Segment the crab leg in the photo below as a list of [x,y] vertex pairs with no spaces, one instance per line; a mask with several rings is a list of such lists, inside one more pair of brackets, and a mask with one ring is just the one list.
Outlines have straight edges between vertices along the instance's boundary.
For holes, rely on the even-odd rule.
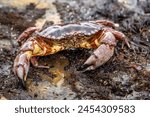
[[124,41],[126,45],[130,48],[130,45],[127,38],[123,33],[110,28],[107,28],[104,30],[109,31],[113,34],[114,34],[114,35],[117,40]]
[[32,57],[30,61],[31,61],[32,65],[37,68],[49,68],[49,66],[43,65],[39,65],[38,61],[36,57]]
[[[114,48],[116,44],[116,40],[114,36],[111,32],[105,32],[102,36],[99,43],[100,43],[100,45],[93,53],[86,61],[82,67],[80,68],[82,69],[86,69],[83,71],[93,70],[105,63],[113,56],[114,52]],[[96,39],[95,42],[97,41]]]
[[90,22],[101,24],[109,27],[116,28],[114,27],[119,27],[119,24],[112,22],[108,20],[97,20],[96,21],[92,21]]
[[31,27],[27,28],[18,38],[17,41],[21,46],[22,44],[22,42],[28,38],[30,38],[28,37],[36,31],[42,30],[40,28],[36,27]]

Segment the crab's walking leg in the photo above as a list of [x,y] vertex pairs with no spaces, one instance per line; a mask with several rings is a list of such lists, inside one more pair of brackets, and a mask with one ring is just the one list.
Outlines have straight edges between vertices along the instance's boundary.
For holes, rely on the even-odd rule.
[[36,57],[32,57],[30,61],[31,61],[32,65],[37,68],[49,68],[49,66],[44,65],[40,65]]
[[97,20],[95,21],[91,21],[91,22],[100,24],[111,27],[116,28],[114,27],[119,27],[119,24],[113,22],[108,20]]
[[95,44],[99,44],[99,46],[93,53],[86,61],[82,67],[81,68],[81,69],[85,69],[85,71],[92,70],[93,70],[105,63],[113,56],[114,52],[114,48],[116,45],[116,40],[114,35],[110,32],[105,32],[104,34],[103,32],[102,38],[101,36],[99,41],[100,41],[99,43],[97,38],[95,41]]
[[40,31],[41,29],[37,27],[30,27],[28,28],[18,37],[17,42],[21,45],[24,40],[28,39],[30,35],[36,31]]
[[114,35],[117,40],[124,41],[126,45],[130,48],[130,46],[129,42],[127,38],[123,33],[110,28],[107,28],[104,30],[109,31]]

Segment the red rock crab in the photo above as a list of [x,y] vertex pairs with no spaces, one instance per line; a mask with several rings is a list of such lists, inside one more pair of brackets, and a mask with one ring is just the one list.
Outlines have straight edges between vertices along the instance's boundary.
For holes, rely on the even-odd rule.
[[93,70],[100,66],[106,62],[111,58],[114,53],[114,49],[118,40],[124,41],[127,45],[128,46],[130,46],[126,37],[124,34],[114,29],[119,24],[116,24],[110,21],[104,20],[96,20],[98,21],[93,21],[77,23],[65,24],[60,24],[47,27],[49,28],[44,29],[40,29],[36,27],[31,27],[25,30],[19,37],[17,41],[21,44],[21,47],[17,56],[15,59],[13,69],[15,74],[23,84],[24,86],[26,80],[30,64],[30,60],[34,66],[39,67],[47,67],[45,66],[39,66],[38,63],[35,58],[37,56],[44,56],[48,55],[53,54],[59,51],[71,48],[94,48],[95,50],[91,56],[86,60],[82,67],[83,69],[88,70]]

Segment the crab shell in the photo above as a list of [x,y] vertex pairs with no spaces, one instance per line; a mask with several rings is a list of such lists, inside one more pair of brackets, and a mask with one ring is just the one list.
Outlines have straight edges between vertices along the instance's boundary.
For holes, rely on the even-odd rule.
[[[45,39],[43,40],[51,46],[51,47],[56,46],[59,48],[54,52],[49,53],[52,54],[61,50],[72,48],[76,48],[80,47],[87,48],[96,48],[95,44],[93,43],[92,43],[94,36],[98,35],[96,34],[103,30],[104,26],[102,25],[98,25],[95,23],[86,22],[84,23],[73,24],[63,25],[59,25],[51,26],[41,31],[36,33],[37,35],[40,39]],[[83,43],[83,47],[82,45]],[[91,47],[92,46],[94,47]]]

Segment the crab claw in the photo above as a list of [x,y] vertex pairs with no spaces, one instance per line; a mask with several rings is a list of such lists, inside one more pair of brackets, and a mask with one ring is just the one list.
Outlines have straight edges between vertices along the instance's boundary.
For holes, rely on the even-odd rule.
[[93,53],[86,61],[83,65],[82,67],[81,65],[81,70],[86,71],[93,70],[105,63],[113,56],[114,51],[114,47],[112,46],[111,48],[111,46],[107,44],[108,45],[105,44],[103,44],[97,48]]
[[17,55],[17,58],[16,56],[15,60],[13,67],[13,70],[15,74],[18,78],[20,83],[25,87],[26,78],[29,70],[31,55],[32,55],[31,51],[30,51],[23,53],[23,52]]

